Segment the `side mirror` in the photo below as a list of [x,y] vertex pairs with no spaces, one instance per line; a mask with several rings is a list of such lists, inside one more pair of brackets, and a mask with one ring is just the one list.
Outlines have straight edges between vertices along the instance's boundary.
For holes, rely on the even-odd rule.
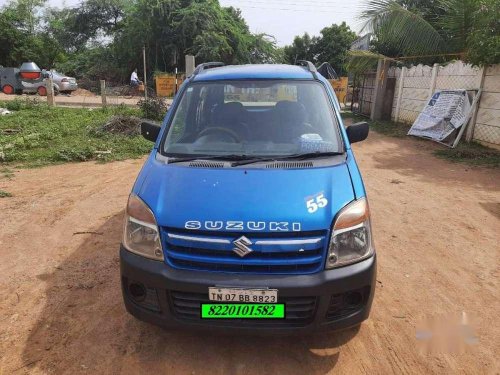
[[364,140],[368,137],[369,131],[369,124],[366,122],[360,122],[355,124],[351,125],[346,128],[347,135],[350,142],[350,143],[354,143],[359,142]]
[[161,128],[158,124],[146,121],[144,121],[140,124],[141,128],[141,133],[144,138],[150,141],[155,142],[156,142],[157,139],[160,132]]

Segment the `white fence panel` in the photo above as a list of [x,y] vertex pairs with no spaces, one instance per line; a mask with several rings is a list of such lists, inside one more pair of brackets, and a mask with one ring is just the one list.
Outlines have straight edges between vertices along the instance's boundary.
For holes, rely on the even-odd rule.
[[495,65],[487,68],[484,79],[483,88],[483,93],[480,102],[474,130],[474,139],[494,145],[500,145],[500,65]]
[[[445,66],[429,66],[419,65],[408,68],[401,79],[402,68],[391,68],[391,76],[396,77],[396,94],[394,99],[392,117],[394,121],[409,123],[413,123],[416,119],[426,104],[432,92],[436,90],[458,89],[479,90],[481,86],[483,69],[457,61]],[[474,139],[500,146],[500,65],[495,65],[486,68],[483,84],[481,97],[474,127]],[[402,86],[401,96],[397,95],[400,86]]]

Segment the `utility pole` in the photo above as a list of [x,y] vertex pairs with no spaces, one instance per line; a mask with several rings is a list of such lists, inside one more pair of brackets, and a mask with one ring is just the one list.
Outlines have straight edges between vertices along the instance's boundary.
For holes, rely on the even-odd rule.
[[147,84],[146,67],[146,48],[147,47],[143,46],[143,57],[144,75],[144,91],[145,99],[147,99],[148,98],[147,93]]

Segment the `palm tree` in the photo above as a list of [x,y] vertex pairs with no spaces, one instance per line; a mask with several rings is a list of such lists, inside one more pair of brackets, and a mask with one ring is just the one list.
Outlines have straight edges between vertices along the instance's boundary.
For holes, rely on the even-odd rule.
[[[467,38],[474,29],[476,20],[483,10],[484,3],[492,0],[368,0],[360,16],[363,23],[362,31],[375,33],[376,39],[376,49],[387,57],[397,58],[403,56],[417,56],[455,54],[463,54],[467,52]],[[352,51],[349,66],[351,70],[360,71],[379,59],[381,55],[368,52]]]

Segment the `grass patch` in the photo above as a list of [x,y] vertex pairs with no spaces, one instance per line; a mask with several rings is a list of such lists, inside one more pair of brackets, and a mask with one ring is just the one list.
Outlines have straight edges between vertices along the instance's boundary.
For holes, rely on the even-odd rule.
[[[10,107],[16,108],[14,113],[3,117],[0,122],[0,162],[18,165],[24,167],[35,167],[52,164],[93,160],[111,161],[142,157],[151,150],[152,144],[137,134],[132,136],[99,132],[99,128],[114,115],[129,116],[140,116],[140,110],[123,106],[95,109],[79,109],[55,107],[50,108],[44,104],[20,101]],[[0,103],[0,107],[5,106],[13,102]]]
[[371,121],[368,117],[360,116],[349,111],[341,111],[341,116],[344,120],[348,119],[352,119],[352,123],[361,122],[368,122],[370,125],[370,129],[378,132],[385,135],[398,138],[406,136],[411,126],[401,123],[397,123],[386,121]]
[[1,169],[0,167],[0,177],[2,177],[10,180],[11,179],[14,177],[14,172],[10,169],[6,167],[2,167]]
[[356,121],[362,121],[363,119],[366,120],[367,118],[356,114],[350,111],[346,110],[341,110],[341,117],[344,119],[353,119]]
[[12,197],[12,194],[3,190],[0,190],[0,198],[3,198]]
[[409,130],[411,126],[406,124],[401,123],[397,123],[386,121],[370,121],[370,128],[384,135],[394,137],[401,138],[406,137]]
[[500,151],[487,147],[475,142],[470,143],[461,143],[454,149],[449,148],[436,150],[433,153],[437,156],[454,162],[465,163],[470,165],[490,167],[491,168],[500,168]]

